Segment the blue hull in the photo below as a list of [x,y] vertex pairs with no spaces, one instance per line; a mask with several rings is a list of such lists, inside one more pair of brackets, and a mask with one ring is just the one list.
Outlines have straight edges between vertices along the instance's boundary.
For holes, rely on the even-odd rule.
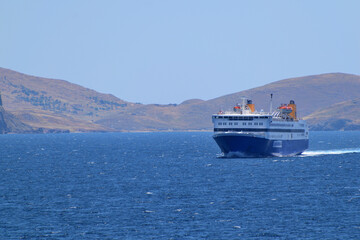
[[279,156],[292,156],[300,154],[308,148],[309,143],[309,139],[293,140],[271,140],[263,138],[251,136],[225,134],[219,135],[214,135],[214,139],[219,146],[225,157],[256,157]]

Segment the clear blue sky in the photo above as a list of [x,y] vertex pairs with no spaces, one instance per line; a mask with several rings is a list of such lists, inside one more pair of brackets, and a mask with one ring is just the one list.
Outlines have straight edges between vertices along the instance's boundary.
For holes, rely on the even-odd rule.
[[360,74],[360,1],[298,0],[271,1],[267,0],[230,1],[190,0],[171,1],[167,0],[136,0],[120,1],[100,0],[96,1],[84,0],[33,0],[29,1],[7,0],[0,0],[0,66],[28,74],[66,80],[105,93],[109,93],[128,101],[146,103],[180,103],[185,100],[194,98],[209,99],[236,92],[286,78],[333,72]]

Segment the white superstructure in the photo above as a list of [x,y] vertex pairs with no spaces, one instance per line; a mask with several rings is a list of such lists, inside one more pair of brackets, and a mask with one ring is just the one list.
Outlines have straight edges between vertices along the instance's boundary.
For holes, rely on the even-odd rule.
[[226,136],[232,137],[236,136],[243,137],[240,144],[244,145],[243,138],[248,137],[252,141],[256,138],[266,140],[270,140],[265,144],[271,144],[273,148],[283,148],[291,142],[296,142],[304,140],[308,142],[309,133],[307,123],[303,120],[299,120],[296,115],[296,106],[294,101],[290,101],[290,104],[283,104],[272,113],[257,112],[251,100],[243,98],[241,104],[236,105],[232,112],[220,112],[212,116],[212,120],[214,124],[214,137],[221,149],[225,148],[224,143]]

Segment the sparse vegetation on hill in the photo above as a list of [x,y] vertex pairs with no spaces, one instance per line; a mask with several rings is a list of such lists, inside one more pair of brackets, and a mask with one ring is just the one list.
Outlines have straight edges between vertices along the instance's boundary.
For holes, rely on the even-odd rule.
[[360,98],[356,99],[334,104],[328,107],[315,112],[305,117],[310,125],[312,130],[360,130]]

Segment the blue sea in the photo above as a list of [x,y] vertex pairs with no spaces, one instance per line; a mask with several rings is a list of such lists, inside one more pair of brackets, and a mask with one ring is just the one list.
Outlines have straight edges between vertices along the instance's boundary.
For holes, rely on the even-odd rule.
[[277,158],[218,158],[220,151],[209,132],[172,132],[168,133],[107,133],[24,135],[0,135],[0,239],[360,239],[360,132],[311,132],[309,149],[302,156]]

